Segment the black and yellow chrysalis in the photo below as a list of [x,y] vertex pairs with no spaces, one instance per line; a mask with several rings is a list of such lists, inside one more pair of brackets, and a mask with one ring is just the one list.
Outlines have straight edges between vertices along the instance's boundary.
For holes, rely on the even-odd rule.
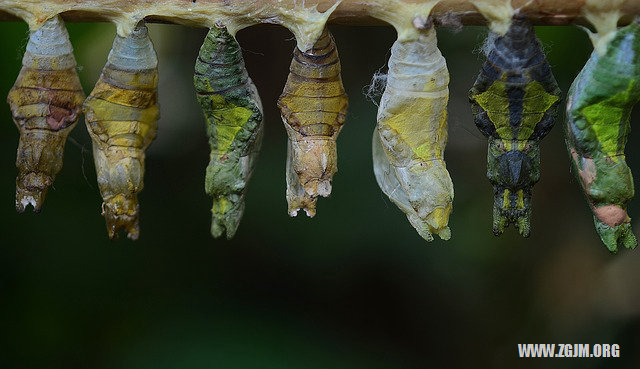
[[337,153],[336,140],[345,121],[348,101],[341,79],[341,70],[336,43],[326,27],[322,34],[311,49],[304,51],[295,49],[289,75],[283,92],[278,101],[278,105],[289,137],[287,165],[287,196],[289,215],[294,216],[302,208],[309,217],[315,216],[317,196],[327,197],[331,191],[331,179],[337,171]]
[[8,100],[14,121],[20,132],[20,138],[16,162],[18,173],[16,181],[16,210],[22,213],[30,203],[36,212],[40,210],[47,192],[61,168],[66,140],[81,114],[84,97],[76,69],[76,63],[68,33],[61,18],[57,15],[47,21],[38,29],[31,33],[22,62],[22,68],[16,81],[8,96]]
[[210,145],[210,160],[206,170],[205,189],[208,194],[213,197],[211,233],[215,237],[220,237],[224,232],[229,240],[235,234],[244,210],[244,196],[261,143],[263,126],[262,106],[257,90],[245,68],[240,46],[232,35],[223,27],[214,26],[208,33],[201,48],[195,67],[194,82],[198,101],[204,113]]
[[126,231],[129,238],[135,240],[139,235],[139,208],[137,196],[143,187],[145,151],[156,136],[159,111],[157,104],[157,88],[158,82],[157,57],[145,26],[141,21],[129,36],[116,36],[106,64],[96,85],[84,104],[87,126],[93,142],[93,150],[99,188],[103,199],[102,212],[106,220],[109,237],[114,239],[120,229]]
[[533,185],[540,179],[540,141],[553,127],[561,97],[561,93],[533,28],[528,20],[515,17],[510,27],[504,37],[490,32],[486,45],[487,59],[469,94],[475,125],[488,138],[487,175],[494,188],[493,233],[500,236],[508,225],[514,224],[522,236],[527,237],[530,233],[531,198]]

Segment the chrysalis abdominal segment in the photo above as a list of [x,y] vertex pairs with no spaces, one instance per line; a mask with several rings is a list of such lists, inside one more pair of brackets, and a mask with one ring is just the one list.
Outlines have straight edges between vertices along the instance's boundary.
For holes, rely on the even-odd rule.
[[432,27],[415,41],[405,42],[396,41],[392,47],[386,87],[380,102],[377,119],[378,124],[373,136],[373,160],[376,179],[381,189],[406,215],[411,224],[426,241],[433,241],[433,232],[445,240],[449,239],[451,234],[448,224],[454,194],[453,185],[444,161],[444,151],[447,140],[447,112],[449,75],[445,60],[437,47],[436,32]]
[[522,236],[528,237],[530,233],[531,198],[532,187],[540,178],[540,157],[539,142],[550,130],[554,124],[561,95],[560,91],[532,26],[526,19],[514,18],[510,27],[505,35],[501,36],[491,33],[487,40],[487,59],[474,85],[470,91],[469,96],[476,126],[488,139],[487,175],[494,188],[493,229],[494,235],[500,235],[509,224],[514,224]]
[[208,194],[213,197],[211,234],[219,238],[224,232],[229,240],[235,234],[244,210],[244,195],[262,139],[263,123],[262,105],[256,88],[246,71],[240,47],[236,40],[223,28],[214,27],[209,31],[201,48],[195,67],[194,82],[198,100],[204,113],[211,152],[206,172],[205,189]]
[[75,125],[81,112],[84,95],[76,70],[76,63],[68,33],[61,18],[55,16],[47,21],[37,30],[31,33],[22,62],[22,69],[7,99],[16,125],[20,132],[20,140],[17,152],[16,164],[18,171],[16,182],[16,210],[22,213],[30,203],[36,212],[40,210],[48,189],[52,184],[63,163],[64,149],[67,137]]
[[331,180],[337,169],[337,158],[336,139],[345,121],[348,100],[341,79],[339,58],[335,43],[326,27],[312,49],[303,52],[296,48],[290,68],[290,73],[278,104],[289,138],[287,164],[287,193],[288,209],[291,216],[295,216],[300,208],[310,217],[315,216],[317,195],[327,197],[331,191]]
[[139,234],[138,215],[139,209],[137,194],[143,187],[145,150],[156,136],[159,113],[157,102],[157,86],[158,82],[157,59],[145,25],[140,23],[129,37],[116,36],[106,64],[97,83],[84,105],[87,127],[93,141],[93,150],[99,188],[103,199],[102,211],[106,221],[109,238],[115,238],[120,229],[126,230],[130,239],[137,239]]
[[629,120],[632,109],[640,98],[640,26],[637,18],[631,24],[618,30],[602,56],[594,51],[586,64],[573,83],[569,92],[567,107],[566,142],[572,162],[572,166],[594,215],[596,229],[603,242],[610,251],[616,252],[619,247],[634,248],[638,243],[632,232],[630,221],[626,208],[634,193],[632,174],[625,161],[624,151],[630,128]]

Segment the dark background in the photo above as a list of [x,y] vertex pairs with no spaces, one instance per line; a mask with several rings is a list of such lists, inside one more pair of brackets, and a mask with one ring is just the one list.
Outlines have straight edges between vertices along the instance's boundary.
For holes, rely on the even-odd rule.
[[[233,241],[213,240],[209,233],[211,201],[204,192],[204,174],[209,155],[204,123],[192,87],[193,64],[205,31],[172,25],[150,25],[151,35],[159,54],[161,119],[158,137],[147,153],[145,188],[141,195],[141,239],[108,241],[101,212],[89,137],[81,120],[66,147],[65,164],[47,198],[42,214],[14,213],[15,159],[18,136],[7,106],[0,111],[0,319],[0,368],[459,368],[636,368],[640,363],[640,253],[626,250],[611,256],[597,238],[590,212],[569,169],[560,120],[542,145],[542,177],[533,194],[532,237],[523,240],[511,227],[500,239],[491,234],[492,189],[485,176],[486,141],[474,127],[466,97],[483,59],[478,51],[486,31],[481,27],[467,27],[459,33],[440,29],[438,40],[451,72],[450,140],[445,157],[456,189],[450,241],[423,242],[398,209],[379,190],[373,176],[370,145],[377,107],[362,94],[375,71],[385,66],[396,33],[389,27],[332,27],[342,60],[344,83],[350,98],[349,118],[339,138],[339,168],[330,198],[319,200],[316,218],[288,217],[285,196],[286,135],[275,102],[285,82],[294,42],[289,31],[273,26],[255,26],[238,33],[250,73],[260,92],[266,113],[266,136],[249,191],[243,221]],[[539,27],[538,32],[545,45],[557,79],[564,92],[589,56],[592,47],[585,32],[573,27]],[[115,33],[112,24],[68,24],[85,92],[89,94],[104,64]],[[621,359],[518,359],[516,343],[619,343]],[[1,23],[0,96],[5,96],[17,77],[28,34],[25,23]],[[637,176],[640,172],[640,136],[633,132],[628,147],[628,162]],[[634,201],[628,209],[638,230],[638,201]]]

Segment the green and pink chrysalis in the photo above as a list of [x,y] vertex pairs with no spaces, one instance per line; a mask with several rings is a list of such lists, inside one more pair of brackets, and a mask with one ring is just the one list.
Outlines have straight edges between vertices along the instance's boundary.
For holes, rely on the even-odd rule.
[[602,56],[594,51],[585,66],[572,84],[567,101],[566,141],[573,169],[594,215],[595,227],[602,241],[611,252],[616,252],[619,247],[635,248],[638,242],[632,231],[629,217],[626,210],[627,205],[634,195],[634,188],[632,174],[625,161],[624,151],[630,129],[630,115],[633,107],[640,98],[640,29],[639,18],[630,24],[618,30]]

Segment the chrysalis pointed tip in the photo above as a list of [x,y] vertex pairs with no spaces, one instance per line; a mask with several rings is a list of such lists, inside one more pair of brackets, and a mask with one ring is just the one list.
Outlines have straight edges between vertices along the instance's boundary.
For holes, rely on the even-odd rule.
[[310,197],[305,194],[301,196],[294,195],[288,192],[287,194],[288,208],[288,212],[291,217],[296,217],[299,210],[303,210],[309,218],[313,218],[316,214],[316,197]]
[[631,249],[634,249],[637,245],[637,240],[632,230],[630,222],[626,222],[613,227],[601,222],[598,218],[594,216],[594,220],[596,227],[596,229],[603,243],[611,253],[617,253],[620,247]]
[[234,194],[226,194],[228,195],[214,196],[211,212],[212,214],[211,233],[214,238],[218,238],[225,234],[227,239],[231,239],[235,235],[244,211],[244,201],[242,195]]
[[291,166],[290,170],[296,174],[297,180],[305,193],[311,197],[315,197],[319,196],[326,197],[330,195],[332,189],[331,182],[333,176],[337,171],[337,158],[336,143],[334,139],[312,139],[307,138],[300,140],[289,140],[289,153],[291,160]]
[[120,194],[105,201],[102,207],[102,214],[105,218],[107,230],[109,238],[113,240],[118,238],[118,233],[122,230],[126,232],[128,238],[135,241],[139,238],[138,204],[136,197],[128,198]]
[[229,240],[233,238],[235,234],[236,229],[230,229],[223,224],[222,223],[222,222],[216,219],[213,219],[212,222],[211,229],[211,233],[212,237],[217,239],[223,237],[221,236],[225,235],[227,240]]
[[432,233],[427,230],[421,230],[417,229],[417,230],[419,234],[424,240],[428,242],[432,242],[434,239]]
[[433,234],[437,234],[440,239],[447,241],[451,238],[451,231],[449,227],[445,225],[444,227],[439,228],[435,228],[419,218],[408,217],[409,221],[416,230],[421,237],[428,242],[433,242],[434,238]]
[[531,210],[528,208],[530,199],[530,193],[523,194],[523,207],[519,208],[510,202],[505,203],[505,197],[510,195],[503,195],[507,190],[498,189],[496,192],[494,200],[493,219],[493,233],[495,236],[499,236],[503,234],[505,229],[512,225],[522,237],[526,238],[530,236],[530,224]]
[[440,239],[441,239],[445,241],[449,240],[451,237],[451,231],[449,227],[448,226],[444,226],[446,227],[439,229],[435,229],[432,231],[440,237]]
[[224,228],[220,227],[220,226],[213,223],[211,227],[211,233],[212,237],[216,239],[221,237],[224,232]]
[[530,228],[529,219],[525,217],[520,217],[522,218],[519,218],[516,224],[519,233],[522,237],[527,238],[530,236]]
[[635,241],[635,237],[633,237],[633,240],[629,242],[624,244],[625,248],[630,249],[632,250],[636,248],[638,244],[636,239]]
[[231,240],[234,236],[236,232],[238,227],[238,223],[232,224],[221,219],[215,217],[212,219],[211,230],[211,235],[216,239],[221,237],[225,235],[227,240]]
[[16,209],[19,213],[23,213],[28,207],[31,204],[34,209],[34,211],[37,211],[37,207],[38,205],[33,197],[29,196],[26,196],[19,199],[17,197],[16,202]]
[[124,215],[112,215],[104,214],[106,220],[106,224],[108,235],[111,240],[115,240],[119,238],[118,234],[121,230],[127,232],[127,238],[134,241],[139,238],[139,228],[137,220],[132,217]]
[[506,219],[500,215],[494,212],[493,229],[493,233],[495,237],[501,236],[504,232],[505,227]]
[[22,187],[18,185],[16,188],[16,212],[22,213],[31,205],[35,213],[39,213],[44,202],[45,196],[46,196],[47,188],[41,189],[35,189],[31,190],[20,188]]
[[301,207],[293,209],[289,209],[289,213],[290,217],[295,217],[297,216],[299,211],[303,210],[306,216],[310,218],[313,218],[316,214],[316,212],[315,207]]

